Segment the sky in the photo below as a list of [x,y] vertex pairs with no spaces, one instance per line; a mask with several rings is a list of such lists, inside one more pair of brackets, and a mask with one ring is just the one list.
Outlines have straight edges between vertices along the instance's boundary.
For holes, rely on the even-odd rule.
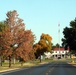
[[[62,41],[61,40],[64,36],[63,33],[63,31],[66,26],[69,27],[69,25],[70,21],[74,20],[76,16],[76,0],[1,0],[0,3],[0,21],[1,21],[5,20],[7,16],[6,15],[7,12],[10,11],[16,10],[18,13],[20,18],[23,19],[26,26],[25,29],[31,29],[31,30],[36,37],[36,42],[35,40],[36,44],[39,40],[42,33],[47,34],[49,34],[52,38],[52,42],[54,45],[58,43],[61,45]],[[60,35],[58,32],[59,28],[60,30]],[[60,40],[60,42],[58,41]],[[58,26],[59,25],[61,26]],[[60,39],[59,38],[60,36]]]

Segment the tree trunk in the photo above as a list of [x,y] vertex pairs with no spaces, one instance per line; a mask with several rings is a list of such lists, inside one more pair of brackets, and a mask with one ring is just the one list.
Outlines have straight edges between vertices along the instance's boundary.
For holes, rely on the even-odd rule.
[[0,57],[0,66],[2,66],[2,57]]
[[11,66],[11,56],[9,56],[9,69]]
[[21,66],[23,66],[23,62],[21,62]]
[[41,54],[40,57],[40,64],[42,60],[41,59]]
[[14,56],[13,60],[13,64],[15,64],[16,60]]

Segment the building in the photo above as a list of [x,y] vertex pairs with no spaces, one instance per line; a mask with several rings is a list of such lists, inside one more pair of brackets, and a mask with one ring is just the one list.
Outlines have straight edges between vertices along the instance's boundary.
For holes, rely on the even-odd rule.
[[66,58],[69,51],[69,50],[70,49],[66,50],[63,48],[54,48],[52,55],[53,58]]

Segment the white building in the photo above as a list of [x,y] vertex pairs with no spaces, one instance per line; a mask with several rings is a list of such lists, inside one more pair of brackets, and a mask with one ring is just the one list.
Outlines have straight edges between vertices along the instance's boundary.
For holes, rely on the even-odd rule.
[[67,55],[69,51],[69,48],[68,50],[64,50],[64,48],[59,48],[61,49],[57,48],[54,48],[52,55],[53,58],[65,58]]

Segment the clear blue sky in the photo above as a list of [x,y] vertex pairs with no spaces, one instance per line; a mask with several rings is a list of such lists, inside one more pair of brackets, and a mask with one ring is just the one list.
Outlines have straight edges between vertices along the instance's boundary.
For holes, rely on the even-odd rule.
[[[64,27],[69,26],[69,23],[70,21],[75,19],[76,15],[76,0],[1,0],[0,3],[0,21],[2,21],[6,19],[6,13],[11,10],[17,10],[17,11],[19,15],[19,17],[23,19],[25,24],[26,24],[26,29],[31,29],[34,34],[36,35],[36,40],[37,38],[36,42],[38,42],[42,33],[49,34],[51,37],[52,35],[53,40],[52,38],[53,45],[54,44],[58,43],[58,25],[60,22],[60,40],[63,36],[63,28],[66,28]],[[61,44],[61,41],[60,42]]]

